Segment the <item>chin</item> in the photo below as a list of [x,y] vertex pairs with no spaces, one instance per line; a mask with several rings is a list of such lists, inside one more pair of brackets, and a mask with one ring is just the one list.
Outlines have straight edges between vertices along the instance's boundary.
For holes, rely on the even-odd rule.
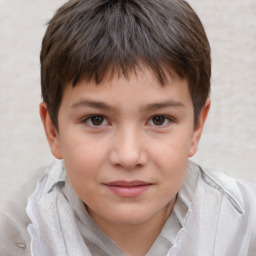
[[111,221],[114,223],[121,225],[137,225],[142,224],[146,222],[151,219],[153,216],[152,212],[154,211],[149,212],[145,212],[145,210],[139,209],[141,208],[135,210],[133,209],[126,209],[124,208],[120,211],[115,211],[115,214],[112,213],[111,217]]

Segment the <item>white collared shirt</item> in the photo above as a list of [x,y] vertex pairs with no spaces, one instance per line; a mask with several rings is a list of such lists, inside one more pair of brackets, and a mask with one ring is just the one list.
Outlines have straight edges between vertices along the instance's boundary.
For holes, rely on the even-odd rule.
[[[172,213],[165,224],[160,234],[146,256],[158,255],[178,256],[256,256],[256,206],[255,185],[249,185],[244,182],[231,178],[221,173],[202,170],[198,165],[190,162],[185,183],[180,191]],[[28,215],[21,208],[26,204],[19,204],[24,187],[20,194],[20,198],[10,201],[9,207],[0,214],[0,255],[13,255],[9,253],[15,251],[15,255],[38,256],[46,255],[55,256],[101,256],[100,251],[105,255],[123,256],[124,254],[116,244],[104,234],[88,214],[82,202],[75,193],[67,180],[66,173],[61,160],[47,169],[41,177],[33,194],[29,197],[26,210]],[[28,227],[29,235],[26,229],[30,217],[30,223]],[[15,212],[21,212],[19,216],[15,216]],[[15,240],[10,239],[15,234]],[[17,246],[22,244],[22,248]]]

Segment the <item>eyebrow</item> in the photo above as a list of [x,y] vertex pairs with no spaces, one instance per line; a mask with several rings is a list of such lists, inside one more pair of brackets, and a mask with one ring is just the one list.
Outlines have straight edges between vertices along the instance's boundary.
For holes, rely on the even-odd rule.
[[72,108],[87,107],[101,109],[108,110],[112,110],[115,109],[111,106],[103,102],[99,101],[90,100],[86,99],[81,99],[83,100],[80,100],[71,105],[71,109]]
[[185,105],[182,103],[177,101],[171,100],[167,100],[165,101],[156,103],[148,104],[145,106],[141,107],[141,111],[151,111],[160,109],[165,108],[171,107],[174,108],[185,108]]
[[[158,110],[159,109],[171,107],[176,108],[181,108],[179,107],[185,108],[185,106],[183,103],[172,100],[165,100],[167,101],[153,103],[151,104],[146,104],[145,106],[141,106],[140,109],[141,112],[148,111]],[[116,108],[105,103],[100,101],[96,101],[87,99],[83,99],[81,100],[80,100],[71,105],[71,108],[87,107],[94,108],[102,110],[115,110]]]

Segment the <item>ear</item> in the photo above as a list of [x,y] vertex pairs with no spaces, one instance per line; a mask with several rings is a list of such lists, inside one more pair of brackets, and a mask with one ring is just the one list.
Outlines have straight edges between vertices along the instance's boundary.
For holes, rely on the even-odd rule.
[[204,107],[201,111],[197,124],[194,128],[192,136],[192,138],[189,153],[189,157],[192,157],[197,151],[198,146],[201,136],[206,119],[210,108],[210,99],[208,98]]
[[62,159],[62,156],[60,142],[60,137],[58,132],[50,117],[47,107],[46,103],[43,102],[39,105],[40,109],[40,115],[44,128],[45,132],[51,151],[55,158],[60,159]]

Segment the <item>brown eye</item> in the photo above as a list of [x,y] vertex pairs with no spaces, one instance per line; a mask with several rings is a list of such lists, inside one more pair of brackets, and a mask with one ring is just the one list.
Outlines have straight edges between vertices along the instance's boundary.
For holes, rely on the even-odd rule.
[[152,118],[152,121],[154,125],[159,126],[163,126],[161,125],[165,124],[166,120],[166,117],[162,116],[156,116]]
[[100,116],[94,116],[89,119],[91,119],[91,123],[95,126],[99,126],[102,125],[103,121],[104,123],[104,117]]
[[86,118],[83,122],[90,126],[94,127],[99,126],[104,126],[109,124],[107,120],[106,120],[104,116],[96,115],[92,115],[94,116],[90,116]]

